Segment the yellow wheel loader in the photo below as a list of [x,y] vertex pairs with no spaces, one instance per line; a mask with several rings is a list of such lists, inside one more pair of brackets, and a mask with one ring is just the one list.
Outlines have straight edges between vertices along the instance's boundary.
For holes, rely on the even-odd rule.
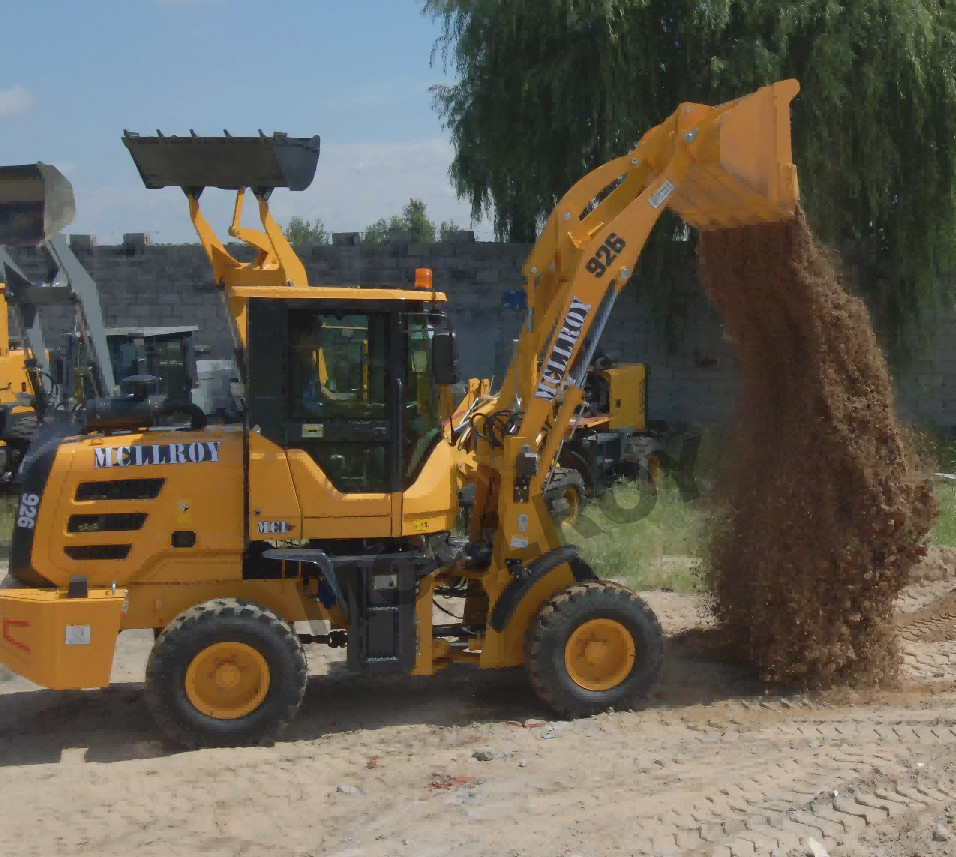
[[[669,424],[647,419],[646,367],[642,364],[618,364],[602,353],[595,356],[585,376],[581,405],[566,428],[564,440],[558,452],[557,461],[542,489],[546,505],[553,519],[563,528],[573,528],[588,501],[604,496],[618,479],[640,480],[653,485],[666,467],[680,479],[696,457],[701,435],[682,423]],[[465,520],[470,514],[473,497],[473,472],[477,464],[475,453],[478,436],[472,426],[498,410],[497,395],[491,393],[489,379],[470,379],[468,392],[447,424],[457,426],[457,444],[461,453],[459,467],[464,488],[460,498]],[[679,444],[682,450],[678,460],[671,458],[667,450]]]
[[[0,592],[0,658],[10,669],[48,688],[89,688],[107,685],[118,631],[153,628],[157,638],[146,668],[146,699],[166,737],[188,746],[269,740],[295,715],[307,687],[304,642],[346,647],[348,667],[361,673],[429,675],[457,660],[487,669],[524,665],[535,689],[558,713],[577,716],[634,704],[652,686],[661,666],[664,640],[657,620],[642,599],[620,586],[598,580],[573,547],[563,545],[541,496],[569,422],[581,402],[584,373],[606,318],[660,212],[668,206],[702,230],[792,217],[798,194],[790,150],[789,103],[799,86],[788,80],[717,108],[688,103],[642,138],[634,150],[586,175],[559,201],[525,267],[528,314],[513,363],[490,412],[481,389],[447,432],[449,387],[455,380],[454,338],[443,310],[445,298],[423,277],[422,288],[314,287],[270,214],[267,199],[274,188],[302,189],[312,181],[319,153],[319,138],[123,136],[147,187],[180,186],[229,308],[245,373],[245,424],[174,430],[155,429],[148,403],[115,402],[88,413],[82,433],[44,445],[26,468],[15,524],[9,576]],[[439,558],[430,544],[453,527],[457,512],[458,442],[467,431],[475,437],[475,495],[468,542],[454,557]],[[254,260],[240,263],[218,239],[201,214],[199,199],[208,186],[237,192],[230,235],[256,249]],[[432,607],[438,596],[459,601],[458,619],[436,624]],[[246,189],[255,195],[262,230],[240,225]],[[328,623],[302,635],[296,623]]]
[[677,432],[659,424],[651,425],[647,419],[646,368],[643,364],[619,364],[601,353],[593,359],[584,379],[581,407],[572,420],[558,454],[558,465],[543,488],[543,494],[553,516],[566,528],[574,525],[588,500],[602,497],[619,478],[626,478],[653,483],[659,473],[664,444],[669,434],[677,437]]
[[36,431],[37,424],[36,413],[32,405],[35,395],[33,379],[27,369],[29,354],[23,347],[13,347],[9,335],[9,316],[5,285],[0,282],[0,482],[12,478],[25,454]]

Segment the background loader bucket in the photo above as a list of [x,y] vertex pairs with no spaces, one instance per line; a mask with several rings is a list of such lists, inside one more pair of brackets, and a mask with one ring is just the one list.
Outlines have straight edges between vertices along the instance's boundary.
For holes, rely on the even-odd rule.
[[174,185],[188,191],[211,187],[232,190],[250,188],[255,192],[266,192],[275,188],[306,189],[313,179],[319,155],[320,137],[292,138],[278,132],[272,136],[244,137],[186,137],[166,136],[146,137],[124,131],[124,141],[147,188],[155,189]]
[[74,220],[75,214],[74,194],[71,184],[55,167],[39,162],[29,165],[0,167],[0,244],[15,245],[37,245],[55,235]]
[[694,227],[702,230],[778,221],[792,217],[799,197],[796,172],[792,159],[789,104],[800,88],[797,80],[785,80],[762,88],[750,95],[716,108],[686,105],[676,113],[678,133],[685,139],[699,128],[701,138],[689,172],[667,201],[668,206]]

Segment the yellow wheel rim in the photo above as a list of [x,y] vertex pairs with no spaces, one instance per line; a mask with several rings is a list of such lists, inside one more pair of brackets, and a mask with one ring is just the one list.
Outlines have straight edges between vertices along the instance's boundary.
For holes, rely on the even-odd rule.
[[227,720],[238,719],[254,711],[264,700],[270,686],[270,671],[265,658],[251,646],[236,642],[220,642],[209,646],[198,653],[188,667],[185,678],[185,689],[188,699],[197,710],[206,715],[218,719]]
[[636,659],[636,648],[633,636],[622,624],[614,620],[602,618],[586,621],[573,631],[565,647],[565,665],[570,678],[581,687],[590,691],[604,691],[615,687],[622,683],[630,674]]
[[581,506],[581,497],[579,492],[576,488],[567,487],[562,495],[562,499],[568,504],[566,513],[562,522],[562,526],[569,527],[574,524],[579,515]]

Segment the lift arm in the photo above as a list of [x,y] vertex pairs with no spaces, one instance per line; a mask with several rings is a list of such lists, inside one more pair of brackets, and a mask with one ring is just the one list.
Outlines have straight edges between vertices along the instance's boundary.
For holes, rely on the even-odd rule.
[[785,80],[718,107],[684,103],[665,122],[647,132],[631,152],[591,171],[566,193],[551,214],[524,267],[528,311],[515,354],[498,397],[498,407],[510,418],[486,419],[482,434],[489,440],[478,443],[478,498],[471,536],[478,538],[491,510],[497,514],[496,555],[503,559],[528,547],[517,520],[523,506],[538,494],[556,455],[565,430],[581,401],[585,372],[618,293],[630,277],[648,235],[664,209],[668,207],[695,228],[703,230],[779,221],[793,217],[798,195],[795,167],[792,163],[789,104],[800,88],[796,80]]

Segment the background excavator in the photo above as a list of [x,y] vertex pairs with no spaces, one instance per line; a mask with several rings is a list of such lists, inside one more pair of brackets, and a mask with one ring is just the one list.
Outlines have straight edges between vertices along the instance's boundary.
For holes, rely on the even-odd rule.
[[[179,186],[232,316],[246,377],[245,424],[162,430],[149,407],[119,401],[90,413],[77,436],[47,441],[25,465],[7,582],[0,592],[0,661],[30,680],[54,689],[106,686],[119,630],[153,628],[157,636],[146,669],[147,704],[167,738],[188,746],[268,740],[296,714],[306,689],[305,642],[346,647],[349,668],[363,673],[428,675],[456,661],[491,669],[525,664],[532,686],[557,712],[575,717],[635,703],[656,679],[664,656],[661,626],[643,600],[619,585],[600,581],[572,547],[563,545],[541,494],[583,395],[582,386],[603,326],[656,220],[666,206],[702,230],[792,218],[798,192],[790,147],[789,103],[800,87],[786,80],[719,107],[685,104],[627,153],[586,175],[559,201],[524,267],[528,311],[515,356],[491,411],[480,385],[453,422],[448,391],[456,379],[453,335],[443,310],[445,299],[424,277],[419,289],[308,286],[302,265],[270,215],[268,201],[273,188],[303,189],[312,181],[319,153],[318,137],[123,137],[147,187]],[[455,522],[462,439],[473,440],[475,494],[468,542],[456,556],[441,558],[430,545]],[[249,264],[234,259],[201,215],[199,199],[206,186],[237,192],[230,234],[258,251]],[[240,225],[246,188],[256,197],[261,230]],[[434,621],[433,600],[441,595],[461,605],[454,621]],[[327,623],[302,634],[300,622]]]
[[[115,383],[108,358],[102,313],[95,284],[78,261],[60,231],[76,217],[72,184],[53,166],[39,163],[0,167],[0,280],[3,284],[0,330],[4,348],[9,349],[11,338],[8,319],[12,315],[15,338],[19,345],[2,367],[9,373],[0,380],[18,393],[13,401],[0,404],[0,438],[4,443],[4,477],[8,480],[15,474],[40,421],[70,421],[73,409],[88,396],[109,396]],[[43,308],[57,304],[71,308],[75,327],[64,348],[50,352],[45,343],[41,316]],[[48,278],[42,283],[33,283],[20,269],[7,248],[18,246],[40,247],[47,264]]]
[[[97,285],[73,252],[61,231],[75,219],[75,204],[72,186],[56,167],[41,163],[0,167],[0,442],[0,483],[15,482],[18,469],[41,422],[59,434],[70,433],[87,402],[119,393],[132,397],[155,396],[186,403],[198,376],[191,336],[196,327],[105,328]],[[42,282],[31,281],[17,264],[8,248],[40,247],[48,273]],[[48,349],[41,319],[45,309],[55,306],[67,307],[72,318],[72,327]]]

